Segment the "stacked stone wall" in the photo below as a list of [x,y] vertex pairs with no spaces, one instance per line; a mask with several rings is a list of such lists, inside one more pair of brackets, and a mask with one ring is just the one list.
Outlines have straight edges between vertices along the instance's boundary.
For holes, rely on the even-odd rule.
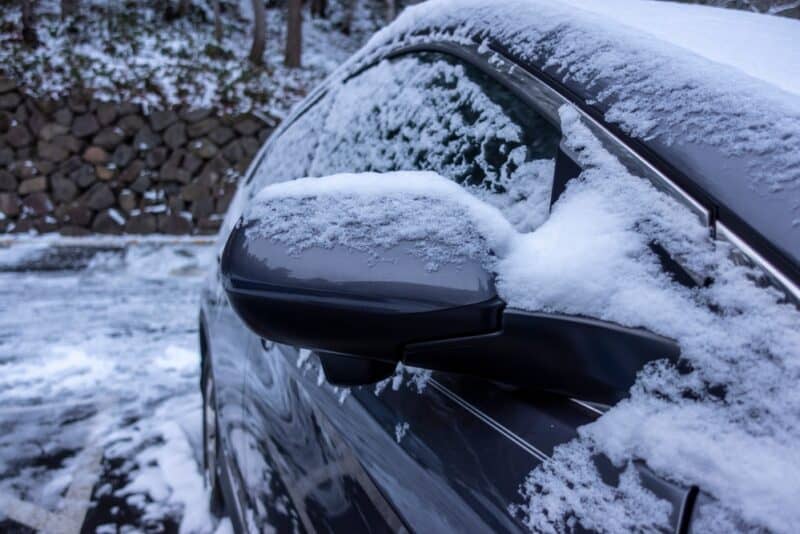
[[33,98],[11,80],[0,78],[0,232],[59,232],[66,235],[81,235],[91,233],[122,234],[204,234],[216,232],[235,191],[238,179],[273,128],[252,114],[220,114],[210,109],[183,109],[147,110],[136,104],[98,101],[86,92],[76,91],[61,98]]

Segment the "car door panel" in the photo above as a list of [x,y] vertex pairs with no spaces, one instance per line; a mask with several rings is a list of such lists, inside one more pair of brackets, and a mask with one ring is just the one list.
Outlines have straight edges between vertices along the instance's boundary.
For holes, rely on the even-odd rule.
[[208,342],[208,354],[204,355],[209,359],[214,382],[220,454],[224,460],[221,465],[224,470],[223,476],[229,480],[229,489],[237,494],[231,496],[238,502],[242,502],[246,496],[240,491],[243,486],[242,477],[245,472],[245,456],[241,430],[244,425],[242,409],[248,362],[246,351],[242,342],[253,336],[246,328],[233,311],[222,291],[209,290],[204,293],[203,304],[203,322]]
[[[306,351],[265,340],[261,345],[249,344],[245,412],[247,466],[269,464],[250,473],[246,483],[254,511],[275,500],[269,481],[280,480],[287,499],[295,505],[295,528],[313,531],[403,531],[511,532],[525,530],[524,520],[509,512],[509,506],[524,501],[519,491],[526,475],[552,454],[555,447],[576,437],[578,428],[598,417],[594,407],[561,397],[513,389],[480,379],[437,374],[431,378],[407,369],[405,381],[342,390],[326,383],[317,360]],[[503,88],[450,59],[432,53],[417,61],[400,58],[396,73],[383,61],[375,72],[357,76],[323,98],[321,104],[299,120],[306,123],[285,138],[274,159],[255,171],[257,187],[282,180],[342,172],[408,170],[435,170],[469,187],[475,194],[500,208],[521,231],[531,231],[546,218],[550,205],[554,164],[560,133],[529,108],[520,106]],[[686,491],[654,479],[640,466],[646,486],[673,503],[673,525],[679,524]],[[600,457],[601,471],[611,478],[620,470]],[[301,151],[299,160],[283,164],[295,148]],[[295,147],[304,129],[309,132],[305,144]],[[483,139],[469,131],[479,121]],[[423,137],[434,141],[421,148],[414,144]],[[413,105],[436,109],[401,111]],[[453,97],[464,92],[467,83],[467,100]]]
[[[319,393],[330,386],[323,383],[317,385],[318,374],[305,377],[297,367],[297,349],[266,342],[249,352],[251,367],[245,411],[250,441],[257,446],[248,450],[253,462],[267,456],[275,468],[268,475],[277,474],[291,499],[300,523],[307,531],[326,532],[395,532],[403,528],[402,523],[363,469],[353,452],[324,411]],[[263,503],[275,498],[263,487],[264,480],[248,479],[248,492],[252,498]],[[328,401],[339,406],[338,399],[334,394]],[[291,361],[285,357],[287,353],[295,357]]]

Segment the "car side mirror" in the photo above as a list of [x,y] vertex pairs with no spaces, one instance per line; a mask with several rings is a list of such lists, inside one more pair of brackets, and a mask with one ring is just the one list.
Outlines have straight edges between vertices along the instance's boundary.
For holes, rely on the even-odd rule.
[[[299,247],[297,238],[327,231],[320,225],[318,199],[313,192],[289,198],[278,195],[259,200],[266,208],[242,217],[229,236],[221,258],[222,283],[232,307],[245,324],[260,337],[317,351],[329,382],[341,385],[369,384],[391,376],[399,362],[423,368],[472,375],[521,387],[541,389],[611,406],[625,396],[638,371],[649,361],[665,358],[676,361],[680,351],[674,342],[648,332],[588,318],[510,309],[498,294],[490,266],[492,252],[481,243],[437,242],[439,262],[434,266],[424,251],[426,231],[470,227],[469,210],[443,209],[441,200],[415,195],[397,203],[395,193],[388,193],[389,201],[373,194],[364,210],[341,208],[359,199],[344,192],[324,193],[326,209],[344,209],[346,215],[337,214],[336,229],[362,236],[387,231],[375,229],[375,202],[387,220],[406,221],[410,215],[439,210],[434,217],[420,217],[411,233],[398,228],[400,238],[389,242],[384,239],[372,247],[342,239],[308,239]],[[480,232],[466,232],[467,239],[480,240]],[[469,251],[484,250],[483,254],[463,254],[465,245]],[[280,228],[285,228],[296,237],[287,238]]]

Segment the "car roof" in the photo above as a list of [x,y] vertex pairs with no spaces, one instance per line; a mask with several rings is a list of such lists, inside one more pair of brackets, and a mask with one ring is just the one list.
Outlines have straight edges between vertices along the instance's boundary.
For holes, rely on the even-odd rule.
[[479,0],[434,0],[406,9],[394,23],[376,34],[342,70],[351,72],[393,47],[439,40],[491,47],[544,79],[572,101],[626,140],[764,257],[795,281],[800,280],[800,61],[791,39],[800,34],[800,21],[715,8],[636,0],[614,0],[586,4],[571,0],[512,0],[487,3]]

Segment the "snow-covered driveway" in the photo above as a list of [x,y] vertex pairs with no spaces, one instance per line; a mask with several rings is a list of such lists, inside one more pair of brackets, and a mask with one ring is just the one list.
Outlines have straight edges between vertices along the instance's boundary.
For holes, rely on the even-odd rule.
[[201,400],[198,383],[197,321],[199,290],[213,252],[210,244],[188,241],[71,240],[39,238],[0,244],[0,531],[27,532],[26,526],[47,533],[156,531],[209,532],[215,528],[207,510],[201,465]]

